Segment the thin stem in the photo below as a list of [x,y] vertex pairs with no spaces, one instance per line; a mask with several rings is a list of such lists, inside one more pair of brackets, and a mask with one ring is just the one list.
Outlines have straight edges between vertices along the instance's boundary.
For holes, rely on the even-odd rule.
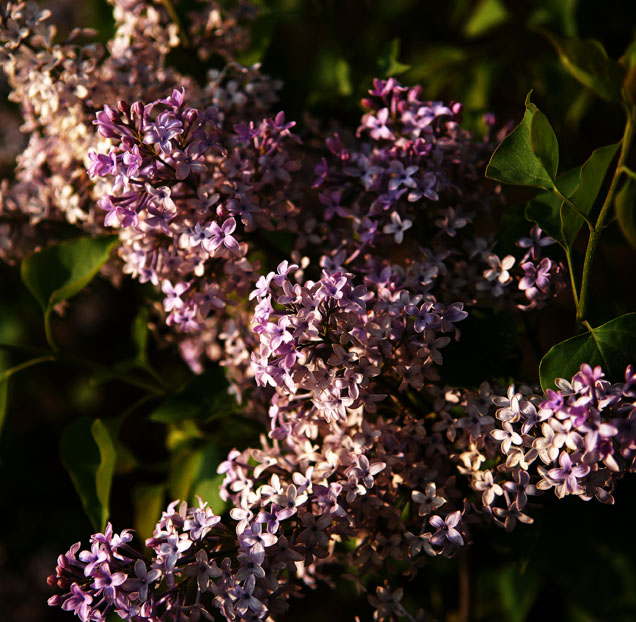
[[626,124],[621,147],[618,163],[606,197],[595,225],[590,234],[586,251],[581,282],[581,291],[577,313],[577,321],[582,322],[588,319],[592,268],[602,232],[606,225],[610,215],[618,185],[620,175],[624,170],[633,139],[635,124],[636,107],[631,106],[628,111]]
[[80,356],[68,353],[56,352],[56,359],[62,362],[66,362],[80,366],[89,366],[95,371],[103,374],[111,378],[147,391],[156,395],[164,395],[166,390],[146,381],[136,378],[124,373],[118,372],[113,369]]
[[157,381],[160,384],[165,386],[166,382],[164,378],[146,361],[144,359],[143,364],[143,368],[147,373],[151,375],[153,379]]
[[123,420],[133,413],[147,402],[155,398],[157,396],[149,393],[142,397],[133,404],[120,415],[120,419],[123,423]]
[[33,346],[18,344],[13,344],[0,342],[0,349],[18,352],[24,352],[34,354],[44,354],[49,352],[46,349]]
[[127,384],[131,385],[157,395],[165,395],[167,391],[163,388],[157,386],[144,380],[136,378],[130,375],[118,372],[106,366],[81,356],[70,353],[66,353],[58,350],[54,351],[50,351],[46,349],[26,345],[14,344],[0,343],[0,349],[27,352],[34,354],[39,354],[41,359],[46,359],[75,365],[81,367],[86,367]]
[[46,356],[41,356],[24,362],[0,373],[0,382],[4,382],[13,375],[23,370],[36,365],[46,362],[54,362],[56,358],[52,355],[48,355]]
[[623,166],[619,168],[619,173],[623,173],[633,179],[636,179],[636,172],[632,171],[632,170],[625,166]]
[[570,249],[568,248],[566,251],[566,256],[570,278],[573,296],[576,308],[578,312],[579,304],[579,299],[578,290],[576,282],[576,276],[574,271]]

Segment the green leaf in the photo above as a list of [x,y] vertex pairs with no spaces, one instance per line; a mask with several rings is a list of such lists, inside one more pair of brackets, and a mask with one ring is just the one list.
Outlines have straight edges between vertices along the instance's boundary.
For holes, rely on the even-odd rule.
[[350,96],[353,92],[353,86],[351,80],[351,69],[349,63],[343,58],[339,58],[334,65],[335,76],[338,94],[344,97]]
[[95,482],[97,498],[105,511],[105,517],[103,521],[102,528],[104,527],[109,514],[109,504],[111,487],[117,456],[115,441],[116,437],[116,429],[106,424],[99,419],[96,419],[91,426],[91,434],[98,448],[100,456],[100,462],[95,475]]
[[226,502],[221,499],[219,490],[225,476],[224,474],[217,474],[217,468],[221,461],[221,458],[215,444],[210,443],[202,449],[200,466],[193,489],[193,494],[198,496],[209,504],[215,514],[219,515],[222,514],[226,507]]
[[172,456],[170,465],[169,490],[171,499],[189,500],[197,475],[199,471],[202,458],[202,454],[201,450],[194,450],[190,447],[186,446]]
[[618,142],[596,149],[581,167],[579,182],[573,193],[568,196],[581,212],[589,215],[600,190],[608,170],[622,142]]
[[[562,202],[560,198],[551,191],[545,191],[540,193],[529,202],[526,209],[526,215],[527,219],[539,225],[546,233],[557,241],[563,248],[567,250],[567,246],[563,238],[561,223],[561,208]],[[579,181],[580,173],[580,166],[568,171],[557,179],[556,184],[562,193],[566,196],[573,191]]]
[[628,45],[623,56],[619,60],[619,64],[629,69],[636,65],[636,36]]
[[621,230],[626,239],[632,247],[636,248],[636,180],[630,177],[625,182],[621,189],[616,196],[615,201],[616,216]]
[[135,470],[140,465],[134,454],[127,446],[118,441],[116,449],[116,461],[114,469],[114,474],[118,475],[121,474],[128,474]]
[[535,572],[529,573],[522,573],[519,568],[517,563],[507,565],[498,572],[498,589],[502,606],[506,614],[506,620],[509,622],[524,622],[527,618],[528,614],[536,600],[539,589],[539,579]]
[[227,384],[223,370],[218,366],[207,370],[202,374],[193,377],[160,405],[150,416],[150,420],[159,423],[171,423],[195,418],[200,419],[206,419],[218,408],[226,407],[230,399],[226,394]]
[[555,133],[546,116],[533,104],[529,104],[534,111],[531,121],[530,130],[531,147],[533,152],[539,160],[552,181],[556,180],[559,160],[559,153],[558,142]]
[[249,45],[247,49],[238,51],[238,55],[236,61],[243,66],[250,66],[256,63],[261,63],[270,47],[275,27],[280,26],[279,16],[267,6],[261,6],[259,9],[259,16],[254,21],[250,28]]
[[558,165],[558,144],[554,132],[547,119],[530,100],[530,92],[526,99],[526,111],[520,124],[502,141],[493,154],[486,170],[486,177],[503,183],[536,187],[551,190],[554,186],[554,182]]
[[[580,168],[578,184],[573,191],[564,193],[576,206],[580,212],[588,217],[592,217],[592,210],[608,170],[620,146],[621,142],[595,149],[588,159]],[[561,215],[563,239],[568,247],[572,246],[584,222],[583,217],[567,204],[563,203],[561,207]]]
[[577,5],[579,0],[542,0],[536,7],[528,19],[528,25],[536,27],[546,25],[555,25],[559,31],[569,36],[576,36],[577,28]]
[[386,78],[404,73],[409,70],[412,66],[399,62],[398,60],[400,49],[400,38],[394,38],[382,52],[378,60],[378,70],[380,75]]
[[619,59],[619,63],[625,68],[626,75],[623,83],[623,87],[627,101],[632,105],[636,105],[636,37],[628,46],[623,56]]
[[119,241],[115,235],[97,238],[77,238],[47,247],[24,258],[21,265],[21,277],[26,286],[36,299],[43,310],[46,335],[50,346],[55,349],[50,330],[50,314],[55,305],[75,295],[85,287],[108,259],[111,251]]
[[23,261],[21,267],[22,280],[37,300],[45,313],[58,303],[75,295],[85,287],[108,259],[111,251],[117,243],[118,239],[115,235],[97,238],[77,238],[51,246],[27,256]]
[[164,507],[165,484],[141,484],[135,487],[133,495],[134,513],[134,526],[137,534],[144,540],[152,536],[156,524]]
[[215,443],[209,443],[195,448],[191,445],[183,447],[172,457],[170,468],[169,485],[170,498],[185,500],[189,502],[193,502],[195,495],[199,495],[204,501],[208,501],[215,513],[221,513],[226,506],[220,497],[218,489],[224,478],[215,472],[221,461],[220,455]]
[[144,366],[148,364],[148,358],[147,351],[149,330],[148,327],[148,322],[149,312],[147,306],[142,306],[133,321],[131,332],[132,339],[137,353],[137,361]]
[[166,447],[171,454],[175,454],[185,448],[191,447],[203,438],[204,434],[196,423],[192,420],[184,420],[184,421],[168,425],[166,437]]
[[477,5],[463,28],[464,35],[469,38],[478,37],[487,33],[494,28],[507,21],[510,15],[504,3],[500,0],[482,0]]
[[539,372],[542,389],[554,388],[555,378],[564,378],[568,380],[579,371],[581,364],[586,363],[592,366],[601,365],[608,379],[617,381],[624,377],[625,367],[636,362],[636,313],[629,313],[591,330],[590,332],[571,338],[552,347],[540,361]]
[[149,311],[147,307],[142,306],[134,319],[131,330],[131,336],[136,351],[136,355],[130,359],[122,361],[118,366],[118,371],[125,372],[135,367],[148,373],[158,382],[160,386],[165,386],[166,383],[155,370],[150,361],[148,353],[148,344],[150,332],[149,327]]
[[224,480],[225,476],[224,474],[217,474],[210,478],[201,479],[197,484],[194,490],[194,494],[199,497],[204,501],[208,503],[212,510],[217,515],[221,515],[225,510],[227,506],[227,502],[222,499],[220,495],[220,487]]
[[565,69],[578,81],[606,100],[620,102],[622,98],[621,90],[623,85],[624,70],[617,62],[609,58],[601,43],[592,39],[581,40],[576,38],[564,38],[544,30],[540,31],[549,39],[558,52],[560,60]]
[[[569,198],[584,215],[590,216],[604,179],[621,143],[615,143],[595,150],[582,166],[571,169],[557,179],[555,183],[561,194]],[[571,249],[584,221],[581,215],[552,192],[548,191],[541,193],[529,202],[526,212],[527,218],[536,223],[567,250]]]
[[108,504],[116,454],[112,427],[98,419],[94,420],[85,417],[75,421],[64,430],[61,437],[60,448],[62,462],[69,474],[94,529],[104,529],[109,515]]

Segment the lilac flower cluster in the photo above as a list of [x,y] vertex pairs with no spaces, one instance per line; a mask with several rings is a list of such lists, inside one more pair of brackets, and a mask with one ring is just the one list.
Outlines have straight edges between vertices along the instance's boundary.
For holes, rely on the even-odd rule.
[[[345,142],[338,134],[326,141],[332,159],[324,158],[316,168],[317,177],[314,186],[318,188],[324,223],[319,225],[335,253],[342,252],[349,262],[365,252],[380,252],[387,246],[408,246],[408,239],[425,240],[430,247],[420,248],[424,271],[434,281],[438,297],[493,304],[506,300],[522,309],[539,308],[563,286],[564,265],[541,256],[541,247],[554,242],[534,226],[530,237],[518,241],[528,251],[520,261],[511,255],[501,258],[495,253],[493,240],[475,234],[473,224],[476,218],[485,218],[501,199],[491,188],[484,195],[483,169],[492,149],[490,142],[479,143],[460,126],[462,105],[421,101],[421,87],[406,88],[391,78],[385,81],[376,79],[363,104],[368,110],[357,131],[358,140]],[[524,271],[518,275],[511,271],[515,263]],[[520,291],[508,288],[514,282]]]
[[165,57],[175,44],[175,26],[169,26],[166,12],[141,2],[113,1],[116,31],[107,52],[98,43],[79,44],[83,37],[93,38],[94,32],[87,29],[74,29],[65,42],[55,42],[55,27],[49,23],[50,11],[40,9],[35,2],[18,2],[11,0],[0,9],[0,38],[5,42],[0,51],[0,60],[12,90],[9,99],[19,104],[24,121],[21,129],[28,134],[28,144],[18,159],[15,184],[4,183],[0,195],[0,221],[2,225],[2,254],[8,259],[19,258],[45,241],[55,240],[61,222],[67,221],[94,234],[101,229],[91,192],[92,186],[86,177],[84,160],[88,151],[96,146],[97,134],[91,127],[92,116],[105,102],[127,97],[133,92],[143,90],[149,97],[157,97],[175,82],[175,74],[165,68]]
[[[256,280],[256,266],[247,259],[248,251],[262,243],[262,238],[235,233],[239,220],[246,234],[277,228],[297,233],[297,248],[311,249],[315,243],[330,251],[319,258],[321,267],[340,272],[345,264],[383,291],[387,288],[395,298],[395,309],[408,307],[417,331],[430,340],[431,331],[424,330],[436,313],[457,308],[456,298],[475,302],[480,285],[489,282],[491,270],[480,275],[474,256],[486,256],[491,245],[479,237],[459,250],[453,246],[454,235],[432,249],[421,248],[403,236],[407,228],[390,229],[411,221],[394,206],[390,222],[381,227],[377,222],[371,227],[392,235],[378,238],[382,248],[416,248],[403,267],[380,261],[371,251],[377,242],[355,231],[348,233],[311,218],[303,206],[302,175],[291,177],[300,164],[287,149],[297,145],[283,114],[256,122],[234,124],[231,130],[224,121],[224,112],[214,106],[201,110],[185,106],[184,91],[175,90],[171,96],[146,105],[120,103],[118,111],[106,106],[96,117],[100,134],[118,143],[106,153],[89,152],[89,175],[107,178],[107,186],[98,186],[100,207],[107,212],[105,224],[121,229],[119,255],[125,261],[124,272],[162,288],[167,324],[186,336],[181,342],[181,352],[193,368],[200,371],[203,352],[226,363],[239,397],[252,380],[244,354],[258,346],[247,332],[248,317],[243,307],[228,310],[228,301],[247,293]],[[458,132],[455,121],[446,123],[447,131],[457,131],[457,148],[468,162],[473,156],[467,134]],[[404,356],[396,369],[407,369],[414,385],[422,385],[422,365],[410,364]],[[423,147],[419,163],[438,162],[439,174],[453,167]],[[450,138],[438,138],[433,130],[430,138],[416,138],[415,143],[445,144],[450,153]],[[365,218],[385,217],[374,199]],[[352,201],[358,210],[375,190],[371,188]],[[447,109],[438,104],[421,104],[443,116]],[[404,93],[402,86],[391,80],[389,92]],[[219,338],[230,351],[224,358],[218,351]],[[416,88],[409,97],[412,106],[419,105]],[[293,259],[306,265],[309,260],[295,252]],[[395,180],[388,171],[384,182],[393,187]],[[425,363],[429,352],[420,346],[419,353]],[[498,285],[511,281],[498,273]],[[350,160],[340,150],[338,160]],[[395,159],[386,170],[396,169]],[[456,174],[471,178],[464,170]]]
[[[409,561],[405,574],[412,577],[432,555],[452,556],[472,541],[471,525],[488,521],[509,529],[532,518],[526,513],[528,496],[553,488],[557,494],[611,502],[614,480],[634,468],[636,377],[629,367],[625,383],[608,384],[599,368],[582,367],[572,380],[543,395],[526,386],[501,390],[484,383],[478,392],[443,385],[443,349],[460,336],[457,326],[478,304],[528,310],[542,307],[563,285],[564,265],[543,255],[543,248],[553,242],[537,227],[518,242],[524,257],[498,256],[494,239],[477,235],[475,229],[504,202],[499,190],[484,180],[483,170],[494,143],[477,141],[461,127],[461,104],[422,101],[422,88],[401,86],[395,79],[375,80],[356,135],[343,130],[326,140],[317,158],[291,131],[295,124],[272,112],[278,86],[256,67],[241,67],[232,58],[247,36],[240,24],[253,13],[242,1],[230,12],[207,0],[191,18],[189,34],[203,60],[216,51],[228,60],[225,69],[209,71],[203,86],[167,66],[166,56],[186,35],[159,4],[136,0],[113,0],[117,32],[105,51],[95,44],[53,43],[54,31],[36,5],[10,1],[0,12],[1,59],[31,138],[18,160],[17,183],[0,186],[0,254],[14,259],[37,245],[42,226],[66,221],[91,234],[118,232],[117,258],[105,268],[115,282],[124,275],[153,284],[160,299],[155,306],[192,370],[202,372],[206,358],[221,362],[244,412],[270,422],[260,447],[232,451],[218,469],[225,477],[220,495],[230,504],[229,518],[216,516],[202,500],[195,508],[176,501],[167,508],[147,544],[149,555],[133,549],[131,532],[94,534],[89,551],[76,544],[61,558],[50,582],[62,591],[49,601],[87,621],[104,621],[112,612],[125,620],[213,620],[213,612],[228,620],[265,621],[284,611],[291,596],[330,577],[329,564],[341,563],[355,582],[378,588],[369,598],[378,621],[411,616],[400,603],[402,590],[372,585],[376,576],[395,577],[397,560]],[[276,249],[270,233],[292,232],[294,251]]]
[[[476,209],[483,212],[495,196],[476,198],[476,185],[483,186],[478,172],[490,152],[490,145],[477,143],[459,126],[461,105],[421,101],[421,87],[406,88],[392,78],[387,80],[375,80],[369,97],[362,101],[367,110],[357,131],[358,141],[346,140],[337,135],[327,140],[331,161],[324,158],[316,168],[317,178],[313,185],[320,190],[318,197],[323,206],[324,230],[330,229],[329,239],[336,250],[346,249],[347,255],[356,256],[368,249],[376,248],[389,240],[400,246],[408,236],[422,237],[445,249],[445,243],[471,222]],[[443,261],[445,255],[438,250],[430,253]],[[434,203],[441,206],[435,211]]]
[[[431,416],[415,416],[415,398],[397,399],[374,417],[364,415],[364,408],[352,409],[345,418],[324,418],[292,428],[282,440],[263,441],[261,448],[232,452],[218,470],[225,475],[224,496],[232,501],[232,530],[201,501],[197,508],[175,501],[164,513],[147,545],[154,552],[150,559],[130,548],[130,533],[93,535],[91,550],[79,552],[79,542],[58,560],[57,574],[49,579],[65,593],[52,597],[49,603],[74,612],[83,620],[102,620],[111,609],[128,620],[211,620],[215,608],[228,620],[260,620],[285,610],[287,599],[297,593],[298,582],[311,586],[324,577],[326,563],[345,563],[360,578],[374,572],[393,573],[391,560],[410,560],[406,575],[413,575],[429,556],[451,556],[471,541],[469,524],[492,521],[510,531],[519,522],[533,522],[525,512],[528,497],[554,487],[557,496],[572,494],[611,503],[613,482],[634,467],[636,451],[636,374],[628,367],[625,383],[608,384],[601,370],[584,365],[571,381],[558,380],[559,389],[540,396],[526,387],[510,387],[505,395],[484,384],[479,393],[429,387],[421,395],[434,400]],[[380,585],[377,596],[369,596],[378,620],[391,620],[391,607],[413,619],[399,603],[400,594]],[[356,544],[351,552],[334,545],[343,539]],[[467,494],[462,482],[467,482],[476,494]],[[545,465],[530,469],[537,458]]]
[[251,357],[256,382],[262,386],[271,385],[277,392],[275,407],[270,410],[273,437],[280,439],[321,419],[345,421],[350,413],[362,407],[369,414],[377,411],[377,403],[396,391],[420,390],[427,381],[439,379],[434,367],[442,362],[441,348],[460,335],[454,324],[467,316],[460,301],[445,307],[430,294],[424,296],[422,284],[388,265],[377,272],[368,271],[362,284],[356,285],[354,274],[338,269],[331,271],[323,268],[320,280],[294,284],[289,277],[299,266],[283,261],[278,270],[260,278],[251,296],[258,300],[253,320],[254,330],[259,336],[259,346]]
[[[294,124],[286,121],[283,113],[257,122],[239,123],[228,129],[224,113],[217,107],[211,106],[202,111],[186,106],[184,90],[174,90],[170,97],[145,105],[137,101],[131,107],[121,101],[116,111],[107,106],[97,116],[98,132],[117,143],[106,153],[90,153],[89,175],[108,178],[111,192],[100,199],[98,205],[106,212],[105,225],[121,229],[119,255],[124,261],[123,271],[138,279],[161,287],[166,323],[177,331],[194,336],[181,348],[187,361],[198,370],[200,354],[218,329],[218,315],[253,283],[255,267],[247,258],[250,233],[284,227],[289,213],[295,209],[291,201],[293,194],[285,189],[298,165],[285,148],[297,141],[290,131]],[[194,350],[186,348],[194,342],[199,346]]]
[[[554,489],[556,496],[576,495],[585,500],[596,498],[605,503],[613,503],[612,492],[615,479],[628,471],[633,471],[636,454],[636,375],[630,365],[626,370],[625,383],[611,384],[607,381],[601,368],[584,364],[570,382],[563,379],[557,379],[558,392],[548,389],[543,398],[509,390],[507,397],[496,399],[497,429],[490,431],[491,438],[500,444],[499,451],[507,460],[499,469],[512,474],[517,485],[507,489],[517,491],[516,504],[519,511],[523,510],[522,482],[535,481],[537,490]],[[543,464],[535,464],[537,476],[530,478],[531,465],[538,461]]]
[[49,577],[49,583],[69,591],[63,596],[51,597],[49,604],[75,613],[82,621],[104,620],[112,610],[123,620],[213,620],[211,613],[216,607],[227,620],[264,620],[270,611],[281,611],[286,590],[277,581],[295,561],[302,560],[302,543],[292,549],[284,538],[262,530],[260,524],[255,523],[248,529],[240,529],[235,536],[207,506],[199,500],[199,506],[188,508],[186,503],[173,502],[166,510],[146,545],[154,552],[150,559],[128,545],[132,537],[129,531],[114,535],[110,523],[104,534],[95,534],[91,539],[91,549],[78,552],[81,546],[78,541],[65,555],[59,557],[56,574]]
[[[539,309],[545,306],[547,300],[555,295],[566,286],[565,277],[565,268],[562,262],[556,262],[547,257],[542,257],[542,247],[554,244],[556,240],[544,235],[540,227],[534,225],[530,232],[530,236],[519,239],[516,243],[518,247],[527,249],[525,254],[519,261],[512,255],[508,255],[502,258],[493,253],[488,253],[485,258],[489,266],[483,273],[484,280],[476,285],[478,290],[489,290],[494,297],[507,296],[517,304],[517,308],[522,310]],[[523,270],[523,275],[511,272],[515,264]],[[508,287],[516,283],[517,291]]]
[[[54,224],[64,219],[92,234],[115,228],[119,232],[118,262],[104,268],[115,282],[124,274],[153,283],[164,298],[158,310],[171,330],[163,337],[178,342],[181,354],[195,372],[202,371],[206,357],[226,365],[236,395],[241,396],[251,382],[250,353],[256,345],[249,329],[249,311],[240,301],[252,289],[260,267],[250,250],[267,248],[267,231],[286,230],[296,235],[296,264],[320,248],[320,264],[336,266],[346,263],[359,274],[369,270],[371,253],[416,258],[407,269],[425,285],[415,293],[425,295],[434,287],[436,301],[491,302],[493,292],[478,289],[491,277],[492,243],[468,233],[474,217],[499,201],[497,194],[485,189],[481,171],[493,145],[475,142],[459,125],[460,106],[421,101],[419,88],[406,89],[393,79],[375,82],[359,132],[359,140],[347,147],[338,136],[327,140],[328,153],[317,167],[319,175],[312,190],[307,174],[296,169],[305,157],[283,116],[269,113],[278,84],[261,75],[257,67],[243,68],[231,60],[240,15],[250,17],[242,4],[235,15],[219,10],[215,3],[202,3],[200,13],[191,20],[193,40],[221,45],[223,32],[234,42],[223,49],[229,64],[221,71],[211,70],[203,87],[165,65],[165,58],[181,36],[164,11],[141,1],[115,2],[116,33],[106,53],[96,45],[52,44],[54,32],[46,22],[48,14],[10,2],[3,16],[5,68],[14,91],[11,97],[20,103],[32,141],[19,159],[18,183],[0,192],[0,252],[9,259],[18,258],[42,239],[55,240]],[[550,290],[543,264],[533,287],[525,278],[526,292]],[[64,72],[59,76],[52,70],[63,57]],[[430,248],[418,248],[419,240],[430,240]],[[496,274],[497,297],[504,274]],[[277,248],[267,253],[280,262]],[[52,65],[33,62],[36,55]],[[315,217],[317,204],[324,215]]]
[[[179,44],[182,35],[163,4],[138,0],[111,0],[114,9],[115,33],[105,49],[90,39],[96,34],[88,29],[75,29],[63,43],[55,41],[55,27],[49,23],[50,11],[40,9],[36,3],[11,0],[0,7],[0,61],[12,90],[9,99],[19,104],[29,142],[18,158],[15,182],[4,181],[0,189],[0,258],[15,261],[39,246],[56,240],[62,223],[66,221],[93,235],[103,231],[103,214],[95,204],[108,190],[94,184],[85,173],[92,163],[86,158],[89,152],[108,151],[109,145],[93,126],[94,115],[106,105],[122,100],[159,100],[176,88],[185,86],[195,101],[218,106],[227,125],[251,120],[255,114],[263,116],[275,99],[279,83],[261,74],[258,67],[241,67],[232,60],[231,53],[248,40],[241,23],[251,12],[241,3],[234,9],[222,9],[213,1],[204,1],[190,17],[191,35],[202,53],[214,42],[215,49],[223,48],[229,63],[222,72],[212,71],[202,86],[167,65],[166,56]],[[122,270],[110,269],[115,280]],[[88,37],[89,43],[79,42]]]

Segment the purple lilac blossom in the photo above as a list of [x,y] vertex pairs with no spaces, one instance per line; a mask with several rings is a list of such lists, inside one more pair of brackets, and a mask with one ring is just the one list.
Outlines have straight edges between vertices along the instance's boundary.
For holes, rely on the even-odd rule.
[[[438,414],[453,406],[446,427],[453,426],[456,433],[441,439],[434,423],[417,418],[397,401],[393,417],[369,418],[359,409],[344,419],[316,419],[309,427],[298,418],[304,400],[288,402],[288,435],[285,444],[264,440],[261,448],[232,452],[218,470],[225,474],[224,495],[233,505],[228,522],[214,515],[203,501],[195,508],[176,501],[167,508],[149,541],[150,557],[133,552],[127,545],[130,533],[114,534],[111,527],[93,537],[92,552],[78,553],[79,543],[58,560],[57,574],[48,580],[63,592],[49,601],[88,619],[114,610],[130,612],[131,620],[142,621],[163,610],[162,620],[170,620],[196,606],[230,619],[250,620],[278,610],[294,590],[286,590],[295,572],[320,578],[323,563],[345,562],[363,577],[371,568],[380,571],[393,559],[417,559],[421,554],[451,556],[470,543],[476,522],[491,520],[508,531],[519,523],[533,522],[525,512],[528,497],[554,487],[557,496],[573,495],[612,503],[613,482],[631,469],[636,452],[636,426],[627,424],[636,409],[632,368],[627,369],[624,383],[609,384],[600,369],[584,365],[569,383],[561,379],[558,384],[569,388],[542,395],[523,385],[500,391],[484,384],[479,394],[451,388],[442,393],[431,384],[421,391],[435,397]],[[535,409],[557,409],[520,437],[529,454],[554,424],[571,423],[570,434],[588,424],[591,417],[581,417],[581,404],[608,426],[596,446],[582,449],[574,442],[551,456],[537,452],[525,461],[510,462],[496,441],[501,428],[511,440]],[[357,543],[354,554],[336,553],[329,542],[345,535]],[[484,418],[482,434],[475,436],[458,423],[475,415]],[[457,487],[461,479],[467,480],[476,495],[464,500]],[[412,488],[412,508],[406,512],[401,488],[406,484]],[[603,462],[611,445],[618,469],[610,471]],[[443,474],[438,468],[450,458],[456,472]],[[263,464],[258,473],[245,467],[251,460]],[[385,509],[368,513],[368,503]],[[227,549],[228,540],[234,541],[234,552]],[[386,533],[387,524],[394,525],[395,532]],[[487,458],[496,467],[484,469]],[[593,393],[597,400],[581,400]]]

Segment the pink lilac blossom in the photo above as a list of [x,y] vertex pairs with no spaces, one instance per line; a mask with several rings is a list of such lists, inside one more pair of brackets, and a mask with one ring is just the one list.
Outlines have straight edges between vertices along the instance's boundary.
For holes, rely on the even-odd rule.
[[[180,43],[166,12],[141,2],[115,4],[116,32],[106,51],[69,42],[42,49],[54,34],[43,11],[21,12],[18,4],[8,3],[5,29],[14,33],[13,22],[25,21],[22,37],[7,36],[4,67],[13,88],[12,98],[20,102],[33,141],[19,161],[18,183],[2,196],[2,256],[17,258],[37,242],[38,231],[52,239],[45,223],[65,219],[93,235],[115,228],[119,233],[118,261],[104,268],[114,281],[123,273],[157,286],[167,280],[173,288],[189,282],[183,306],[164,312],[169,335],[193,370],[201,371],[206,357],[218,360],[224,350],[232,350],[223,360],[239,397],[250,381],[250,370],[235,353],[243,345],[250,349],[247,311],[243,305],[227,306],[228,298],[250,291],[260,266],[247,259],[251,250],[265,244],[264,232],[283,229],[296,235],[297,264],[305,247],[317,245],[327,250],[319,264],[338,256],[348,263],[373,251],[382,253],[396,243],[414,251],[411,276],[438,288],[437,300],[471,303],[491,295],[479,289],[484,273],[482,255],[466,254],[472,220],[499,200],[494,192],[485,192],[480,172],[493,144],[476,142],[459,126],[461,106],[421,101],[419,87],[409,89],[392,80],[376,82],[364,104],[369,110],[359,130],[359,143],[347,145],[338,137],[326,140],[331,159],[322,158],[321,173],[314,192],[299,164],[298,142],[282,112],[270,114],[277,85],[260,74],[257,67],[244,68],[231,61],[202,87],[165,65],[166,54]],[[546,300],[559,267],[542,265],[534,281],[525,263],[524,291],[534,307]],[[66,58],[65,72],[53,92],[36,99],[25,85],[54,83],[46,64],[33,65],[33,54]],[[195,19],[192,28],[222,35],[224,18],[233,19],[212,3],[200,7],[211,23]],[[430,236],[436,225],[420,213],[430,202],[438,202],[442,236]],[[314,219],[313,200],[327,203],[323,221]],[[413,248],[420,239],[434,239],[433,248]],[[142,92],[146,103],[134,101]]]
[[[550,241],[537,226],[517,243],[526,255],[499,257],[493,240],[475,235],[475,225],[504,201],[481,173],[495,143],[477,141],[461,127],[461,104],[423,101],[421,87],[404,87],[394,79],[374,80],[356,135],[344,130],[325,140],[325,149],[312,159],[292,132],[294,123],[272,109],[278,85],[254,67],[241,67],[232,57],[247,35],[239,23],[254,13],[241,2],[234,13],[207,1],[192,17],[190,34],[202,59],[217,51],[228,61],[225,69],[210,71],[203,85],[169,67],[165,59],[181,37],[163,7],[140,0],[113,0],[116,31],[107,47],[55,41],[47,14],[32,4],[9,2],[0,12],[1,60],[31,139],[18,160],[15,184],[0,187],[0,254],[16,259],[47,240],[49,222],[68,222],[93,236],[114,229],[119,237],[118,258],[105,269],[115,282],[124,274],[154,285],[168,333],[192,369],[201,372],[207,357],[225,365],[233,393],[247,412],[270,423],[260,447],[233,451],[218,469],[225,476],[220,495],[232,505],[228,517],[217,517],[206,503],[172,502],[157,525],[146,554],[132,548],[130,532],[94,534],[88,551],[78,543],[62,556],[49,582],[61,591],[49,601],[84,620],[104,620],[112,612],[127,620],[197,620],[217,613],[229,620],[265,620],[284,611],[301,584],[311,587],[329,578],[328,564],[341,563],[357,581],[373,573],[395,574],[392,560],[410,560],[406,574],[412,577],[430,556],[451,556],[472,541],[473,523],[490,522],[507,529],[533,520],[526,512],[528,498],[553,488],[557,496],[575,495],[611,503],[614,481],[633,468],[636,440],[634,374],[628,369],[625,383],[610,385],[600,369],[583,366],[573,379],[542,395],[526,385],[500,390],[484,383],[478,393],[446,386],[440,377],[444,348],[461,337],[457,326],[476,305],[503,305],[523,310],[538,309],[563,286],[563,264],[541,254]],[[378,620],[410,615],[400,603],[402,592],[385,585],[369,598]],[[295,249],[284,253],[270,244],[272,231],[293,233]],[[253,256],[257,249],[278,269],[267,272]],[[353,543],[351,551],[335,545],[344,539]]]
[[[510,531],[518,522],[531,523],[527,499],[554,487],[556,496],[574,495],[611,504],[614,481],[633,469],[636,455],[636,377],[629,366],[624,383],[611,384],[603,379],[602,369],[583,365],[570,382],[559,380],[560,390],[540,395],[525,385],[498,391],[484,385],[479,394],[429,385],[417,396],[436,405],[436,418],[415,418],[416,402],[395,400],[378,415],[365,414],[360,407],[343,419],[319,419],[312,425],[294,429],[282,440],[263,441],[261,448],[233,452],[218,470],[226,475],[222,494],[234,504],[228,520],[216,516],[201,499],[195,508],[177,500],[168,507],[146,544],[151,552],[147,556],[130,547],[130,533],[114,534],[110,525],[104,534],[93,535],[91,551],[81,551],[79,542],[58,560],[57,572],[48,581],[61,591],[48,602],[76,613],[82,620],[103,619],[111,610],[130,620],[178,620],[196,610],[210,619],[214,610],[228,620],[263,620],[287,609],[287,599],[297,593],[297,582],[311,586],[327,576],[322,568],[339,561],[361,577],[373,570],[390,576],[391,559],[409,559],[408,575],[414,575],[428,556],[452,556],[472,541],[477,523],[492,522]],[[518,430],[538,410],[544,423],[521,436],[526,461],[510,461],[510,452],[503,452],[497,433],[506,424]],[[563,423],[574,438],[553,456],[543,455],[539,448],[553,422]],[[378,620],[387,620],[386,606],[398,607],[400,592],[391,600],[387,587],[378,587],[377,596],[369,596]],[[460,424],[473,408],[489,419],[478,436]],[[441,437],[434,427],[440,413],[453,406],[448,423],[457,433]],[[334,548],[335,540],[352,538],[356,545],[352,551]],[[597,421],[597,435],[590,441],[584,440],[591,432],[590,421]],[[475,491],[467,496],[460,492],[462,481]],[[506,404],[516,403],[516,414],[510,418]]]

